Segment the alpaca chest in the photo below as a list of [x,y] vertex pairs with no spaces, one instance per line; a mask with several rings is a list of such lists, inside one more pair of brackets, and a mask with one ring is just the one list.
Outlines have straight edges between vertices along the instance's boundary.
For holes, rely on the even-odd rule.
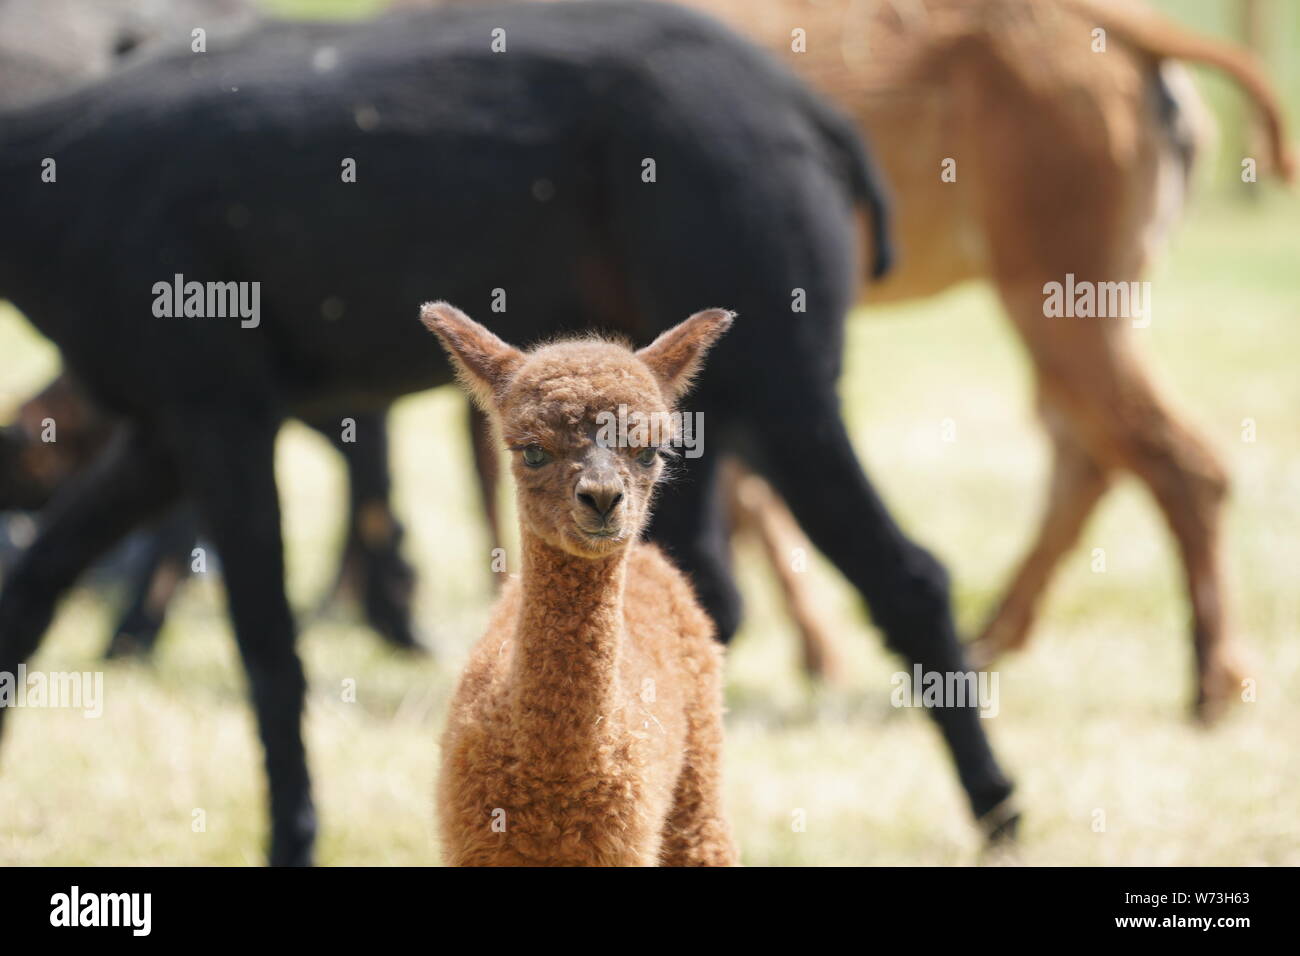
[[486,727],[462,742],[440,782],[444,804],[455,808],[456,823],[445,828],[444,846],[451,862],[468,865],[652,865],[657,857],[664,820],[669,813],[676,777],[680,770],[680,741],[669,741],[667,733],[649,733],[641,723],[617,713],[599,723],[598,730],[582,743],[549,734],[540,736],[513,722],[508,732],[494,732]]
[[540,732],[534,724],[518,725],[500,750],[501,778],[498,785],[505,798],[521,810],[534,807],[559,823],[571,819],[584,819],[590,814],[622,818],[624,804],[652,812],[668,805],[681,762],[681,739],[667,726],[639,708],[627,707],[600,717],[587,734],[556,734],[554,726]]

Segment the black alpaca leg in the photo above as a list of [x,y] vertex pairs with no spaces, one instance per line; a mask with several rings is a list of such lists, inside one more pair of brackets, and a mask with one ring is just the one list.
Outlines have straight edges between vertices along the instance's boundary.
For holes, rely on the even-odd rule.
[[373,630],[394,646],[413,650],[424,649],[411,622],[416,578],[414,569],[400,553],[405,529],[392,511],[390,499],[391,486],[386,411],[355,414],[354,440],[345,442],[341,423],[314,422],[312,426],[329,438],[346,460],[349,478],[349,506],[348,533],[338,578],[340,587],[355,579],[366,620]]
[[115,629],[105,654],[108,659],[148,655],[152,653],[176,588],[189,572],[192,551],[197,539],[196,520],[191,506],[183,505],[176,508],[149,531],[146,554],[131,573],[131,598]]
[[[784,497],[806,534],[860,592],[893,648],[932,672],[968,671],[949,608],[946,578],[937,562],[903,535],[863,474],[841,419],[834,389],[842,367],[845,320],[864,272],[850,202],[832,164],[799,165],[777,153],[735,193],[720,192],[715,203],[698,203],[699,182],[689,177],[619,194],[626,230],[623,253],[632,267],[631,289],[658,324],[713,304],[737,311],[738,319],[711,356],[696,392],[685,399],[684,410],[702,410],[708,423],[708,455],[730,450],[752,461]],[[713,552],[713,526],[697,523],[703,510],[722,511],[712,491],[684,482],[661,501],[656,532],[672,544],[676,560],[697,577],[699,591],[724,632],[733,625],[715,582],[726,579]],[[976,708],[964,707],[932,710],[956,762],[959,776],[976,816],[1001,818],[1012,787],[995,762]],[[664,243],[662,236],[707,237],[710,255],[691,254],[690,243]]]
[[176,429],[185,449],[186,475],[203,523],[220,557],[236,639],[247,674],[265,756],[271,803],[271,861],[272,865],[310,865],[317,827],[300,725],[307,683],[295,647],[295,628],[284,588],[284,567],[280,509],[274,475],[274,441],[279,422],[267,409],[247,406],[240,412],[188,417]]
[[674,465],[671,478],[663,485],[655,506],[649,536],[662,545],[674,563],[691,578],[698,598],[715,623],[718,639],[725,644],[735,635],[743,615],[743,601],[732,576],[730,540],[721,499],[720,473],[722,450],[715,447],[697,459],[680,458]]
[[[786,401],[755,421],[763,431],[763,453],[755,463],[785,499],[812,543],[838,567],[863,595],[890,648],[927,672],[964,673],[970,670],[953,621],[946,570],[930,553],[909,539],[895,523],[859,465],[829,383],[797,396],[786,391]],[[1016,827],[1016,815],[1007,802],[1013,787],[998,765],[984,731],[976,702],[929,709],[951,751],[974,814],[994,837],[1010,836]]]
[[[19,558],[0,591],[0,672],[12,673],[36,651],[52,617],[57,600],[87,567],[127,533],[176,499],[178,485],[171,461],[130,429],[122,429],[87,471],[62,490],[42,515],[42,526],[36,540]],[[8,708],[0,708],[1,721]]]

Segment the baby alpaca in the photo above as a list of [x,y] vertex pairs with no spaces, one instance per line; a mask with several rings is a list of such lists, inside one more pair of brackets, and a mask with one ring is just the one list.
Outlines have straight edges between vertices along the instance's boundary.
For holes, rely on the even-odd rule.
[[494,420],[513,455],[522,538],[522,575],[505,586],[486,634],[474,649],[453,700],[444,738],[437,799],[444,860],[453,865],[734,865],[738,860],[721,804],[722,662],[711,621],[699,607],[687,579],[653,545],[637,540],[649,514],[653,488],[663,469],[662,451],[628,428],[625,448],[601,428],[603,412],[666,416],[697,370],[706,351],[731,323],[730,312],[701,311],[639,351],[595,338],[558,342],[521,353],[445,302],[424,306],[421,318],[447,349],[465,387]]

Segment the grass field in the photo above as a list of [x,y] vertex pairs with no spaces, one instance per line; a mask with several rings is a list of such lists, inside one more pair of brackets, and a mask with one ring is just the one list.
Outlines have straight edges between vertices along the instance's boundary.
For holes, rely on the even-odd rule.
[[[1026,817],[1022,844],[1011,860],[1035,864],[1300,864],[1300,427],[1300,200],[1263,185],[1264,202],[1237,203],[1213,188],[1195,206],[1153,279],[1154,322],[1142,335],[1169,383],[1228,461],[1234,481],[1227,536],[1239,631],[1257,659],[1258,696],[1208,732],[1190,724],[1191,658],[1183,588],[1167,533],[1144,492],[1126,480],[1107,497],[1055,583],[1032,648],[1001,666],[1001,711],[989,729],[1020,786]],[[89,721],[73,710],[12,713],[0,753],[0,864],[259,863],[265,838],[260,753],[216,574],[185,588],[154,663],[107,666],[104,717]],[[889,677],[897,669],[854,597],[826,565],[811,572],[849,670],[842,686],[813,689],[799,676],[791,626],[779,615],[764,568],[745,553],[739,565],[749,614],[728,661],[728,800],[745,861],[749,865],[976,863],[980,846],[938,738],[922,713],[891,708]],[[469,476],[459,394],[447,389],[403,401],[394,412],[396,495],[421,577],[419,617],[437,654],[422,661],[389,652],[350,619],[304,620],[301,642],[312,686],[306,727],[323,830],[319,861],[329,864],[437,863],[432,797],[441,719],[463,657],[485,622],[491,595],[488,549]],[[860,452],[902,522],[950,564],[963,629],[976,628],[1033,532],[1042,495],[1047,455],[1031,412],[1027,367],[988,291],[975,285],[915,306],[866,313],[852,323],[844,395]],[[278,448],[292,599],[305,614],[329,582],[342,533],[343,475],[337,458],[314,433],[290,424]],[[111,613],[92,593],[80,592],[65,603],[33,666],[48,670],[96,670]],[[0,402],[28,393],[53,373],[57,357],[6,304],[0,311]],[[1107,572],[1091,571],[1089,551],[1105,548]],[[956,422],[956,441],[941,441],[941,421]],[[1246,418],[1256,421],[1257,441],[1241,440]],[[205,811],[206,830],[192,829],[196,808]],[[791,827],[795,810],[806,812],[806,830]],[[356,681],[356,702],[343,701],[347,681]]]

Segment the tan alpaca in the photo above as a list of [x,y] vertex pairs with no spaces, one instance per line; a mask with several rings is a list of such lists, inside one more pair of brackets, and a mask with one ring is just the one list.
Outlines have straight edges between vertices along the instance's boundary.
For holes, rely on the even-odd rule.
[[[1046,320],[1043,285],[1069,274],[1099,282],[1137,281],[1164,241],[1183,201],[1189,177],[1152,93],[1154,75],[1162,74],[1187,114],[1184,136],[1194,139],[1204,109],[1173,61],[1181,59],[1217,67],[1238,83],[1258,110],[1264,131],[1263,156],[1284,179],[1292,179],[1295,165],[1278,99],[1250,54],[1180,27],[1136,3],[1089,0],[685,0],[756,38],[842,107],[868,133],[895,197],[899,266],[866,293],[873,305],[930,295],[967,279],[991,279],[1035,367],[1040,412],[1052,439],[1052,474],[1038,535],[974,647],[980,666],[1026,643],[1054,568],[1079,539],[1088,517],[1118,472],[1130,471],[1147,485],[1176,539],[1191,599],[1199,716],[1210,720],[1238,697],[1247,657],[1231,627],[1220,526],[1229,479],[1217,455],[1169,398],[1150,371],[1131,322],[1119,319]],[[1094,52],[1094,29],[1107,31],[1107,53]],[[941,164],[953,160],[955,180],[940,178]]]
[[444,860],[451,865],[733,865],[738,861],[721,803],[722,657],[711,627],[686,580],[653,545],[638,541],[664,461],[652,445],[619,448],[600,432],[602,411],[666,415],[689,383],[708,348],[732,323],[729,312],[702,311],[636,353],[623,345],[592,338],[549,344],[523,354],[444,302],[424,306],[421,318],[447,349],[464,385],[495,422],[514,458],[524,571],[504,588],[486,634],[474,649],[453,700],[444,737],[437,801]]

